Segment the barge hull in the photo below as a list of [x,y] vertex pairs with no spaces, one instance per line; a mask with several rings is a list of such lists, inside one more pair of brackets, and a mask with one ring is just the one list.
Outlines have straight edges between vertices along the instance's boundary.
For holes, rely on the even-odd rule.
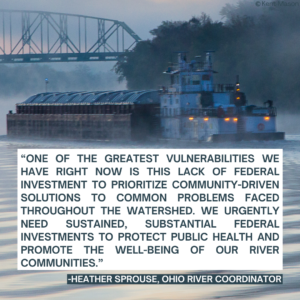
[[55,114],[7,114],[7,134],[11,137],[24,137],[47,138],[59,138],[82,139],[119,140],[123,140],[127,141],[131,139],[131,114],[61,114],[63,115]]

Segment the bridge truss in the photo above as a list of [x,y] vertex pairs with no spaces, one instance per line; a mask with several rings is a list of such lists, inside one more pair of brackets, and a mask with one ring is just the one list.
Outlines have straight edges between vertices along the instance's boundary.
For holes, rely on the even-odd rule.
[[128,26],[123,22],[115,20],[79,15],[37,11],[0,10],[0,63],[28,63],[98,61],[118,61],[127,53],[131,51],[137,42],[141,40],[139,36]]

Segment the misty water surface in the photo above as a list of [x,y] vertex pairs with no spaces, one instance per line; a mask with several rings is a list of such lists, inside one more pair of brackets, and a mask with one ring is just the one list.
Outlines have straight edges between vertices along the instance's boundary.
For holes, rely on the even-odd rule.
[[[126,144],[91,142],[58,142],[36,141],[20,141],[4,139],[0,140],[0,263],[0,299],[118,299],[122,300],[143,299],[249,299],[300,299],[300,184],[300,135],[289,135],[285,141],[227,143],[213,144],[205,143],[201,144],[190,143],[189,147],[194,148],[276,148],[283,149],[284,161],[283,187],[284,221],[284,270],[276,272],[284,274],[284,285],[222,286],[196,285],[148,286],[144,285],[134,286],[79,286],[66,284],[66,273],[78,273],[78,271],[69,272],[59,271],[17,271],[17,153],[17,149],[24,148],[133,148],[186,148],[186,143],[171,142],[163,144],[140,144],[134,143]],[[215,273],[240,273],[242,272],[223,271]],[[147,270],[137,272],[131,271],[128,273],[148,273]],[[117,272],[103,271],[102,273],[119,273]],[[167,272],[171,273],[182,273],[182,271]],[[198,273],[208,273],[203,270]],[[264,271],[262,273],[277,273]],[[248,273],[258,273],[254,271]]]

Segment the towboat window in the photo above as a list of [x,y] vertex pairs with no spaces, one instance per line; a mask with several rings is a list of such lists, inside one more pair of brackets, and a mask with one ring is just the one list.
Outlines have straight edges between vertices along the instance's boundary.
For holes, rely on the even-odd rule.
[[188,77],[190,76],[184,75],[182,77],[182,85],[189,85],[190,83],[189,84],[190,78]]
[[171,75],[171,85],[175,84],[174,83],[174,75]]
[[192,84],[195,85],[199,85],[200,83],[200,75],[192,75]]
[[202,80],[210,80],[210,76],[207,74],[203,75],[202,76]]

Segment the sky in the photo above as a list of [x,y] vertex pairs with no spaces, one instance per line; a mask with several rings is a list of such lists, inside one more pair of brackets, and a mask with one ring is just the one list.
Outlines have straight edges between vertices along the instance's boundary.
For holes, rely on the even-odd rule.
[[169,20],[187,20],[204,12],[208,14],[214,19],[220,19],[219,13],[224,4],[229,3],[236,3],[238,0],[104,0],[40,0],[0,0],[0,9],[15,9],[38,10],[79,14],[112,19],[123,21],[133,29],[143,40],[151,37],[149,31],[159,25],[162,21]]
[[[213,20],[221,20],[219,13],[221,9],[226,3],[230,3],[234,4],[238,0],[104,0],[36,0],[0,0],[0,9],[36,10],[76,14],[119,20],[124,22],[144,40],[151,39],[151,35],[149,31],[157,27],[164,21],[181,21],[188,20],[194,16],[199,16],[203,11],[211,16]],[[52,66],[58,69],[69,69],[75,66],[75,64],[52,64]],[[101,69],[104,71],[109,70],[113,67],[114,63],[106,63],[101,63]],[[99,66],[94,67],[99,68]]]

